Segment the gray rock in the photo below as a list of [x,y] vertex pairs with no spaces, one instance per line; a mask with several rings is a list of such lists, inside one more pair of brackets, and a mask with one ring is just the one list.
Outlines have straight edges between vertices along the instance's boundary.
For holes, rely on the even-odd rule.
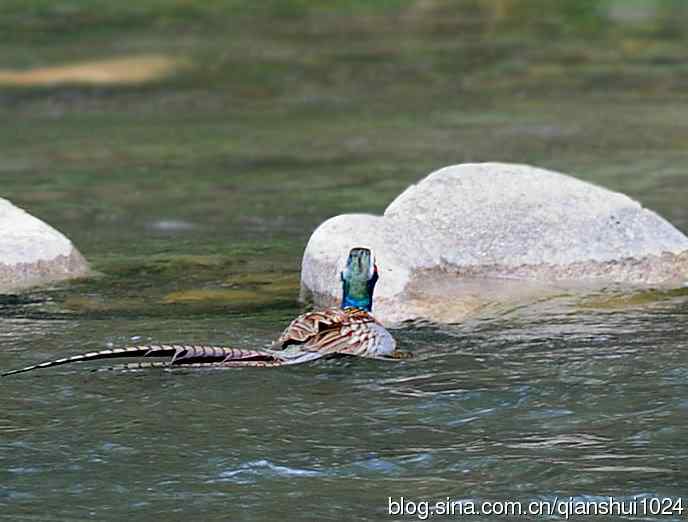
[[90,274],[87,262],[67,238],[55,229],[4,199],[0,198],[0,292],[9,292],[32,286]]
[[495,299],[514,293],[537,293],[537,288],[555,283],[598,284],[616,283],[638,285],[682,285],[688,275],[688,238],[660,216],[626,196],[559,173],[524,165],[486,163],[451,166],[434,172],[399,195],[388,207],[383,216],[361,215],[342,215],[329,219],[318,227],[309,240],[302,260],[302,297],[313,299],[316,305],[328,305],[339,301],[341,291],[338,276],[351,247],[364,246],[371,248],[376,256],[380,272],[375,298],[375,315],[388,322],[420,317],[436,320],[458,320],[485,302],[485,296]]

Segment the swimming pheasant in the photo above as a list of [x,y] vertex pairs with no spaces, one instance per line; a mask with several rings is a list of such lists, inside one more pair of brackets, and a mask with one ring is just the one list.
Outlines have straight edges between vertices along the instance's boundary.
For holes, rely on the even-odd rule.
[[299,364],[334,355],[355,356],[377,359],[396,360],[408,358],[410,354],[396,350],[396,342],[391,335],[371,314],[374,288],[379,276],[372,253],[367,248],[355,248],[350,251],[345,270],[340,274],[343,294],[341,306],[305,313],[294,319],[269,349],[257,350],[215,346],[181,345],[151,345],[120,348],[91,352],[49,361],[4,373],[3,376],[70,363],[103,359],[141,357],[168,357],[169,361],[128,363],[106,369],[172,368],[176,367],[195,368],[273,367]]

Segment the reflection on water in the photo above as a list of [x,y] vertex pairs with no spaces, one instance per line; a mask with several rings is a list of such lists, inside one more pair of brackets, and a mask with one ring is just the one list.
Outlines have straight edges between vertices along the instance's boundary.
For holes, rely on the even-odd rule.
[[[0,298],[0,340],[4,367],[18,367],[55,356],[145,342],[189,342],[265,346],[301,308],[296,301],[300,255],[312,228],[331,215],[349,211],[380,212],[397,193],[431,169],[460,161],[505,160],[549,166],[630,194],[687,231],[686,193],[685,2],[497,0],[386,2],[335,1],[325,9],[290,0],[242,8],[243,2],[136,3],[37,1],[29,14],[23,1],[6,0],[0,27],[6,38],[0,69],[26,69],[128,56],[174,55],[192,64],[174,76],[140,87],[1,88],[0,112],[12,125],[0,126],[0,192],[68,233],[101,273],[97,278]],[[378,520],[386,518],[387,496],[423,499],[540,499],[685,495],[688,341],[686,289],[623,292],[610,287],[589,295],[566,290],[539,302],[485,304],[477,315],[458,325],[407,324],[393,333],[417,358],[395,364],[341,360],[267,371],[89,373],[87,366],[64,366],[0,381],[5,404],[0,419],[0,518],[10,520],[119,520],[123,518],[179,520]]]

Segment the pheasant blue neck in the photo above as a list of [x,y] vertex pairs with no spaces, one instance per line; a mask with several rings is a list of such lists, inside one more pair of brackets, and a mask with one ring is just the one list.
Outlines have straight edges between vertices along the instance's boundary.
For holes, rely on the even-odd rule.
[[342,301],[341,308],[353,307],[358,308],[370,312],[372,309],[372,299],[367,299],[357,300],[349,296],[345,296]]
[[377,271],[370,280],[362,282],[354,281],[349,281],[342,276],[342,285],[343,295],[341,308],[351,307],[355,307],[369,312],[372,311],[373,301],[373,296],[374,288],[378,278]]

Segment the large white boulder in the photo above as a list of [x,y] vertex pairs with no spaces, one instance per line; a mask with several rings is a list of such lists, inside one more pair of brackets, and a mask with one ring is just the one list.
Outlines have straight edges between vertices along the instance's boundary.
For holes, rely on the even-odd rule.
[[55,229],[4,199],[0,198],[0,292],[8,292],[40,284],[86,275],[90,272],[87,262],[67,238]]
[[492,299],[515,292],[514,281],[529,292],[539,284],[571,282],[681,285],[688,277],[688,238],[661,217],[628,197],[560,173],[524,165],[485,163],[451,166],[434,172],[399,195],[387,208],[383,216],[363,215],[342,215],[329,219],[318,227],[309,240],[302,261],[302,297],[313,299],[316,305],[328,305],[340,300],[341,289],[338,275],[352,246],[371,247],[377,259],[380,275],[375,295],[374,314],[384,321],[393,322],[417,317],[448,321],[457,320],[485,301],[486,294]]

